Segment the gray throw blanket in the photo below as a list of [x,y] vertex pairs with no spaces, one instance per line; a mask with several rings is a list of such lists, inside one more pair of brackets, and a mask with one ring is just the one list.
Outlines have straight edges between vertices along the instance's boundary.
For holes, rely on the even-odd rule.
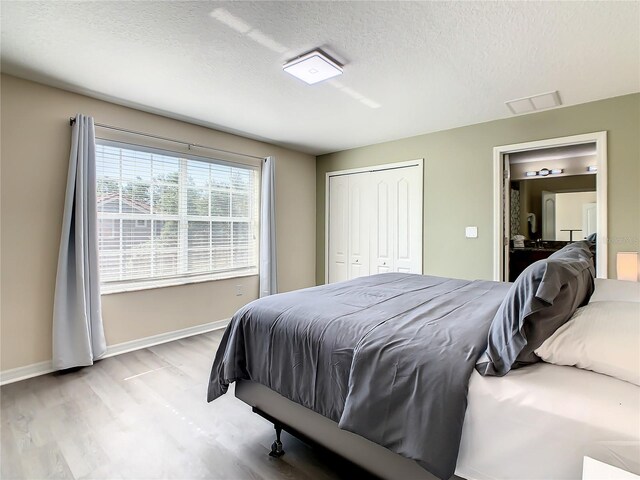
[[340,428],[351,431],[419,463],[422,467],[443,479],[451,477],[455,469],[467,399],[468,382],[476,361],[485,349],[490,323],[510,285],[496,282],[459,280],[409,274],[388,273],[271,296],[254,301],[238,311],[227,328],[215,358],[209,382],[208,402],[227,392],[228,384],[240,378],[255,381],[308,408],[337,422]]

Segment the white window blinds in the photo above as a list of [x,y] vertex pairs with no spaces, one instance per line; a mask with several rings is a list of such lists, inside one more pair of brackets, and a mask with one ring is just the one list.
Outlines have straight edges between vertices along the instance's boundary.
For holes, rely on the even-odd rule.
[[250,166],[193,158],[167,152],[109,142],[99,142],[96,147],[98,232],[100,273],[103,292],[140,287],[183,283],[194,280],[212,278],[223,278],[257,273],[258,253],[258,169]]

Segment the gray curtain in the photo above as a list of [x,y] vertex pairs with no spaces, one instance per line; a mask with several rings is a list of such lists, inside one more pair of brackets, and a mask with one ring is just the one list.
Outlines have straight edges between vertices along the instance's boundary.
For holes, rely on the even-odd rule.
[[53,367],[58,370],[74,367],[90,365],[107,351],[101,314],[97,243],[96,183],[95,135],[93,118],[77,114],[73,128],[59,256],[55,290],[53,320]]
[[261,199],[260,224],[260,252],[259,281],[260,297],[266,296],[277,293],[277,273],[275,223],[275,157],[268,157],[263,161],[262,168]]

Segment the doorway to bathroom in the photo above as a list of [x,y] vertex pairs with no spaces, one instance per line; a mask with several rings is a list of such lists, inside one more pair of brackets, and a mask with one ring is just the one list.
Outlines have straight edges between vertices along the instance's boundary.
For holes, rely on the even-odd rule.
[[536,261],[547,257],[568,243],[586,239],[592,243],[598,277],[606,278],[607,266],[606,229],[606,131],[597,133],[503,146],[494,148],[494,279],[501,281],[514,281],[527,266]]

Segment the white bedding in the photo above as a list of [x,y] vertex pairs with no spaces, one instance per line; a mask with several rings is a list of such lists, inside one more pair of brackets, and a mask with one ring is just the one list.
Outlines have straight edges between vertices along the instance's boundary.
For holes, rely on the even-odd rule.
[[607,279],[596,278],[595,281],[595,290],[589,302],[590,303],[602,301],[617,301],[640,302],[640,282],[635,282]]
[[576,368],[539,363],[532,366],[512,371],[504,377],[482,377],[474,371],[469,386],[468,402],[456,474],[470,480],[507,479],[581,479],[583,457],[588,456],[640,475],[640,387],[608,376]]

